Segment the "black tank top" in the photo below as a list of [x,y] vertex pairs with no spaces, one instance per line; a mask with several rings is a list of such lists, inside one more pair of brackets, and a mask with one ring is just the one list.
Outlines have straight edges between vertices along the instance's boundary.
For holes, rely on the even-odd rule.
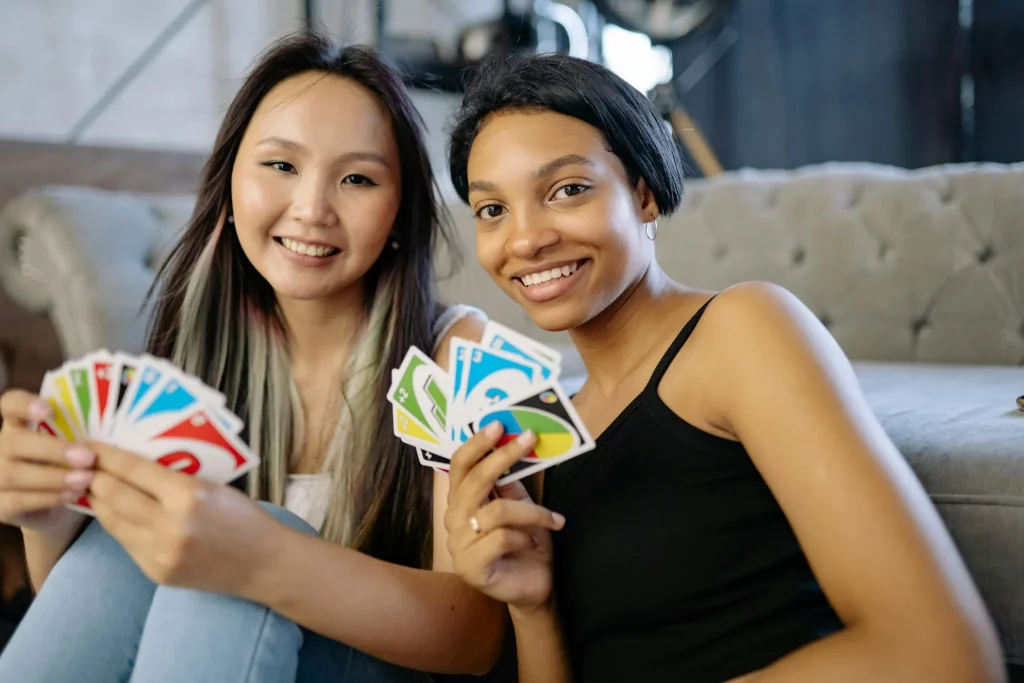
[[595,450],[545,472],[544,505],[567,516],[566,527],[554,535],[554,582],[566,643],[578,682],[718,683],[763,667],[807,643],[843,627],[817,583],[782,510],[740,443],[712,435],[680,419],[657,395],[659,382],[707,307],[706,303],[684,327],[657,367],[645,389],[598,438]]

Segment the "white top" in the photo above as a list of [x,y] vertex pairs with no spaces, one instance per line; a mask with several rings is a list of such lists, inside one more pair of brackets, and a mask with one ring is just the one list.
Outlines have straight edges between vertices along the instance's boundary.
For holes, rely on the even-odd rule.
[[[331,478],[329,474],[290,474],[286,487],[284,507],[299,516],[316,529],[320,530],[324,522],[330,496]],[[449,307],[435,322],[433,330],[434,347],[431,354],[436,353],[438,345],[458,321],[474,313],[486,318],[485,314],[477,308],[461,304]]]

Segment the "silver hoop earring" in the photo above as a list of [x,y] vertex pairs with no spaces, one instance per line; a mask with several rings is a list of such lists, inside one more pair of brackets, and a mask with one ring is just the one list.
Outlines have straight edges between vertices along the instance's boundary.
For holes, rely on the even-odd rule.
[[646,237],[653,242],[656,238],[658,230],[658,226],[657,219],[652,220],[652,221],[644,223],[644,230]]

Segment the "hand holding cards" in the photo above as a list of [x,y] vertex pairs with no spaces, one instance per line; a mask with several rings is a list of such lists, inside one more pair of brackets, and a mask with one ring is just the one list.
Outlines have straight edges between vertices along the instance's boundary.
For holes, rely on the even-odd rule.
[[529,429],[538,436],[532,454],[518,462],[497,484],[504,485],[593,449],[594,442],[559,383],[561,357],[556,351],[494,322],[488,322],[480,344],[456,338],[450,344],[449,373],[445,372],[418,348],[410,348],[401,366],[392,373],[392,386],[387,396],[393,407],[393,423],[396,436],[416,448],[421,463],[446,472],[453,452],[474,434],[493,422],[500,422],[505,430],[499,447]]
[[[218,483],[228,483],[259,465],[259,461],[239,436],[244,423],[225,407],[225,396],[167,362],[147,355],[139,357],[102,350],[64,365],[46,374],[39,396],[52,407],[52,418],[35,424],[36,431],[54,436],[70,443],[89,441],[104,442],[155,461],[171,469]],[[84,497],[71,507],[89,514],[88,502]]]

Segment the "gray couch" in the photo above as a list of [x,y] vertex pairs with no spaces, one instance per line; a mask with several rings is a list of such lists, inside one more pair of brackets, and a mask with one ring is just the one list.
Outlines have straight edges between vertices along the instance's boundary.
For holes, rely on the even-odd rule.
[[[859,164],[835,164],[792,171],[743,171],[689,184],[683,210],[659,223],[658,258],[669,274],[691,285],[717,289],[742,280],[765,279],[790,287],[819,316],[852,359],[872,407],[929,492],[963,553],[996,621],[1008,661],[1024,666],[1024,414],[1017,410],[1014,398],[1024,393],[1024,166],[952,166],[913,171]],[[136,311],[167,244],[189,215],[193,197],[139,196],[57,186],[30,192],[11,202],[0,216],[0,284],[19,305],[50,314],[69,358],[99,347],[137,351],[142,348],[144,326]],[[500,321],[565,348],[568,383],[582,382],[582,366],[563,336],[539,332],[476,266],[472,255],[473,225],[466,207],[451,206],[467,259],[463,268],[440,284],[445,299],[478,305]]]

